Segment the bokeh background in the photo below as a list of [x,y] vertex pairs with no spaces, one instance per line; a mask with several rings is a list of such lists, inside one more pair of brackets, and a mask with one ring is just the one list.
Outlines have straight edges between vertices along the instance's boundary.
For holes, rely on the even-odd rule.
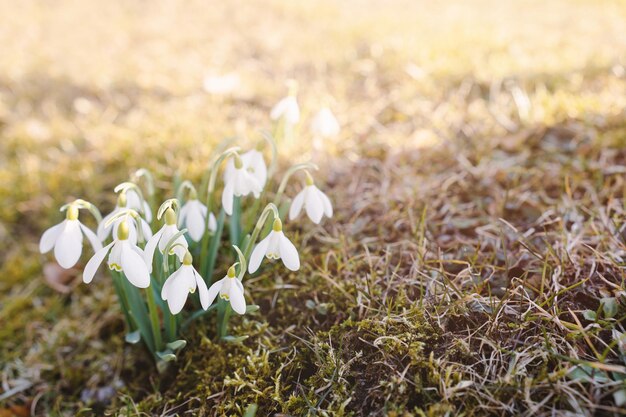
[[[3,375],[0,415],[74,414],[88,406],[99,412],[164,414],[189,410],[200,415],[241,412],[248,403],[260,403],[261,414],[301,415],[322,409],[332,414],[442,413],[476,409],[478,414],[536,413],[568,410],[575,413],[614,412],[619,381],[593,381],[595,389],[565,376],[572,363],[562,357],[619,365],[619,353],[611,338],[615,323],[581,331],[590,323],[553,324],[570,310],[582,320],[582,311],[600,307],[600,298],[616,296],[623,284],[626,121],[626,2],[614,0],[477,0],[453,2],[360,0],[335,1],[137,1],[0,1],[0,361]],[[287,285],[260,287],[252,297],[270,313],[243,321],[241,331],[256,335],[250,343],[225,353],[202,328],[179,369],[164,380],[137,365],[142,353],[125,346],[120,337],[121,323],[112,290],[102,278],[88,289],[77,280],[43,273],[45,259],[36,252],[41,231],[60,220],[57,207],[78,197],[97,203],[105,213],[115,203],[112,188],[141,166],[153,170],[160,188],[171,189],[172,177],[200,180],[216,144],[231,136],[252,145],[262,129],[273,130],[268,111],[286,92],[288,79],[296,79],[303,120],[293,141],[281,144],[281,166],[313,159],[322,167],[319,179],[335,203],[337,216],[320,230],[302,227],[303,259],[309,266],[298,276],[284,276]],[[325,104],[333,110],[343,128],[339,136],[314,145],[309,128],[311,117]],[[552,323],[550,346],[519,317],[538,304],[537,316]],[[510,301],[521,286],[535,295],[498,313],[470,306]],[[526,354],[530,358],[513,377],[507,366]],[[561,291],[586,277],[583,284],[569,300]],[[451,286],[460,290],[451,295],[437,289]],[[262,360],[264,349],[282,353]],[[385,323],[408,319],[401,329]],[[349,352],[360,352],[362,358],[350,361]],[[249,365],[240,365],[237,359],[249,355]],[[389,346],[380,343],[381,336],[393,338]],[[231,355],[217,364],[208,359]],[[475,334],[486,338],[475,346]],[[609,346],[607,356],[594,355]]]

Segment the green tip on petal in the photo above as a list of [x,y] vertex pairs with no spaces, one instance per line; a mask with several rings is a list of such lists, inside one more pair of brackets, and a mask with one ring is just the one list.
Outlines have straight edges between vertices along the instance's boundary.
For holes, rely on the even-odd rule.
[[230,278],[234,278],[236,275],[235,267],[233,266],[232,266],[228,269],[227,276]]
[[280,219],[278,218],[276,218],[273,223],[273,231],[277,232],[281,232],[282,230],[282,223]]
[[79,211],[78,207],[77,207],[73,204],[68,207],[66,215],[67,220],[76,220],[78,219]]
[[129,235],[129,230],[128,225],[126,221],[122,221],[124,222],[121,222],[118,228],[117,233],[118,240],[127,240]]
[[193,258],[189,251],[187,251],[184,256],[183,261],[183,265],[191,265],[193,261]]
[[174,225],[177,223],[177,219],[175,211],[171,208],[168,208],[165,213],[165,223],[168,225]]

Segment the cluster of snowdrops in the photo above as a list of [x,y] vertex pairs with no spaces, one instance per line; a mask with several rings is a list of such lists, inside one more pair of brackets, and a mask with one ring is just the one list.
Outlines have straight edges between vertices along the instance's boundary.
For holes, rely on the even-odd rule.
[[[247,304],[243,284],[245,275],[256,273],[265,258],[274,261],[280,260],[288,270],[296,271],[301,267],[297,248],[283,231],[283,219],[295,220],[303,210],[311,221],[318,224],[324,216],[331,217],[333,213],[331,200],[315,186],[311,172],[317,168],[313,163],[296,164],[286,171],[271,202],[262,209],[260,205],[273,173],[276,160],[276,141],[266,133],[258,146],[245,152],[234,146],[221,152],[211,161],[199,189],[188,180],[175,185],[175,196],[162,203],[154,214],[152,205],[155,194],[153,177],[149,171],[140,168],[129,181],[118,185],[114,191],[118,194],[116,208],[103,218],[97,208],[90,202],[78,199],[60,208],[66,219],[45,231],[40,241],[40,252],[45,253],[52,251],[60,266],[69,269],[77,264],[81,256],[85,236],[95,252],[85,265],[82,278],[89,284],[104,261],[112,279],[127,326],[126,340],[130,343],[143,342],[153,355],[160,369],[176,358],[176,352],[187,344],[180,337],[183,330],[195,319],[211,311],[217,313],[217,335],[223,340],[236,342],[246,338],[228,335],[228,321],[233,312],[240,315],[257,310],[258,306]],[[272,116],[286,132],[299,120],[299,110],[295,97],[291,95],[274,106]],[[227,224],[230,244],[237,260],[228,268],[226,276],[214,282],[213,277],[223,232]],[[283,194],[289,180],[297,172],[304,178],[304,187],[290,202]],[[90,211],[98,223],[95,233],[80,221],[79,214],[82,209]],[[220,208],[213,208],[217,181],[223,167],[223,188]],[[321,133],[335,130],[336,121],[333,116],[332,126],[328,126],[329,120],[313,119]],[[264,153],[266,149],[271,149],[271,162],[266,164]],[[254,197],[245,200],[248,206],[244,211],[241,200],[248,196]],[[186,314],[180,314],[187,304],[191,307]]]

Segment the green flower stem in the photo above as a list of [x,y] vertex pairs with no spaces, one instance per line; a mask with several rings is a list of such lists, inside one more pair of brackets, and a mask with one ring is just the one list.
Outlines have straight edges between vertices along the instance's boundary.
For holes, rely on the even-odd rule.
[[131,318],[129,306],[126,293],[125,293],[123,285],[120,281],[120,277],[117,273],[113,275],[113,282],[116,293],[117,294],[121,309],[124,315],[127,327],[128,332],[136,331],[136,327],[133,322]]
[[318,168],[316,164],[310,163],[304,163],[300,164],[297,164],[291,167],[284,175],[280,184],[274,200],[274,205],[278,206],[287,185],[288,181],[293,174],[300,170],[304,170],[311,169],[317,170]]
[[248,242],[243,251],[244,258],[248,261],[250,257],[252,249],[262,229],[266,222],[270,212],[272,212],[275,218],[279,218],[279,213],[277,208],[275,204],[269,203],[264,209],[260,216],[254,229]]
[[127,297],[129,310],[128,311],[132,321],[140,331],[145,344],[152,353],[156,354],[154,338],[150,328],[150,322],[146,305],[139,292],[138,288],[131,284],[121,272],[112,271],[113,275],[118,277],[119,282],[121,282]]
[[177,326],[176,317],[170,312],[169,307],[164,308],[164,313],[167,316],[165,321],[166,325],[166,329],[168,337],[168,342],[172,342],[177,340]]
[[157,307],[155,300],[154,290],[150,287],[146,289],[147,297],[149,313],[150,321],[156,349],[157,351],[161,351],[163,348],[160,326]]
[[223,231],[225,219],[225,213],[223,209],[221,209],[217,219],[217,229],[211,240],[210,244],[207,248],[203,248],[201,263],[201,274],[204,278],[208,286],[212,283],[212,277],[221,238]]
[[231,245],[239,245],[241,234],[241,196],[235,196],[233,203],[233,211],[232,215],[230,219],[230,235]]

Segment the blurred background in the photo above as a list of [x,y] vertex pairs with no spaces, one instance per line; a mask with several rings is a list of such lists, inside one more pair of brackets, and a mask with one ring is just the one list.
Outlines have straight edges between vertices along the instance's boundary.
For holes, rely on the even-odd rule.
[[[437,2],[423,0],[218,1],[180,0],[146,1],[25,0],[0,2],[0,316],[0,361],[23,370],[6,374],[42,383],[46,370],[56,369],[54,354],[42,360],[41,343],[52,349],[63,337],[75,340],[66,335],[69,306],[76,306],[43,284],[37,244],[41,231],[61,219],[57,207],[79,196],[97,203],[105,213],[114,203],[112,188],[141,166],[154,170],[159,186],[168,189],[173,176],[199,181],[216,144],[228,137],[240,137],[244,143],[255,143],[261,129],[274,129],[268,112],[287,92],[287,79],[296,80],[302,116],[294,140],[281,146],[281,165],[312,159],[322,165],[321,179],[338,205],[339,218],[353,226],[335,230],[360,240],[365,232],[363,213],[372,207],[387,207],[382,195],[398,184],[404,191],[385,196],[399,204],[412,205],[440,192],[442,183],[416,191],[417,172],[427,176],[430,163],[437,174],[480,167],[486,178],[511,175],[519,162],[509,160],[490,171],[481,164],[483,156],[491,162],[494,150],[539,159],[533,137],[551,126],[566,124],[565,143],[559,130],[539,155],[565,152],[556,164],[567,164],[584,143],[601,154],[605,148],[618,174],[625,146],[626,66],[626,2],[615,0],[482,0]],[[342,127],[339,135],[314,145],[309,127],[314,114],[325,105],[333,111]],[[356,166],[368,180],[365,191],[347,180]],[[83,380],[77,376],[63,387],[74,396]],[[603,134],[590,144],[583,137],[590,128]],[[531,204],[535,218],[547,208]],[[476,225],[471,223],[451,223],[463,230]],[[532,171],[539,183],[545,170]]]

